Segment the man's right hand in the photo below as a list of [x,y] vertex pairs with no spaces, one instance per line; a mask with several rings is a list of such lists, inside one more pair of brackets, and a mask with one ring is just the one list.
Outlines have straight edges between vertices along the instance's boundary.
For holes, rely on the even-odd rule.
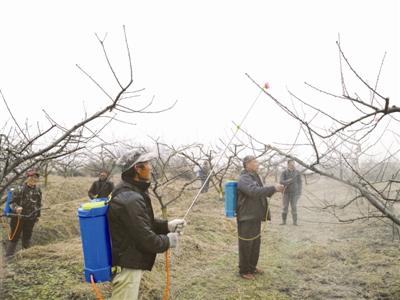
[[177,247],[179,239],[179,233],[178,233],[171,232],[167,234],[167,235],[169,239],[170,246],[168,247],[173,248]]
[[284,186],[280,184],[275,184],[274,187],[275,187],[275,191],[278,192],[282,192],[284,190]]
[[175,219],[169,222],[168,223],[168,230],[171,232],[177,232],[181,234],[183,234],[184,228],[187,224],[185,220],[183,219]]
[[21,213],[23,209],[22,207],[18,207],[16,210],[17,215],[18,214],[22,214]]

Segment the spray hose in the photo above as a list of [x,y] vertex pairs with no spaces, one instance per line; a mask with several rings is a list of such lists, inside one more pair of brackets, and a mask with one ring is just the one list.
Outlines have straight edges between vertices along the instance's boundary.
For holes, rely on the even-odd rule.
[[98,299],[102,300],[103,299],[99,291],[98,290],[94,281],[94,275],[92,274],[90,274],[90,278],[92,286],[98,298]]
[[[169,291],[170,279],[170,271],[168,259],[168,251],[167,249],[165,253],[166,265],[166,275],[167,273],[166,280],[166,288],[163,300],[167,300]],[[92,286],[99,300],[103,300],[103,299],[100,293],[97,288],[96,284],[94,281],[94,275],[92,274],[90,274],[90,278]]]
[[6,224],[4,217],[3,215],[2,217],[2,222],[7,233],[8,239],[11,240],[13,239],[15,235],[18,230],[19,225],[20,221],[20,217],[18,214],[18,219],[16,227],[14,232],[13,233],[11,237],[10,238],[10,233],[7,225]]
[[[35,212],[41,210],[46,209],[48,208],[42,208],[34,210],[31,214],[27,215],[23,215],[14,213],[7,213],[2,215],[2,222],[7,233],[9,241],[13,239],[15,235],[18,230],[19,225],[21,216],[22,217],[26,217],[28,218],[32,216]],[[8,228],[5,221],[4,216],[17,216],[18,218],[17,224],[14,232],[10,238],[10,236]]]
[[170,271],[168,257],[168,251],[167,249],[165,253],[166,267],[166,288],[163,300],[167,300],[169,291],[170,279]]

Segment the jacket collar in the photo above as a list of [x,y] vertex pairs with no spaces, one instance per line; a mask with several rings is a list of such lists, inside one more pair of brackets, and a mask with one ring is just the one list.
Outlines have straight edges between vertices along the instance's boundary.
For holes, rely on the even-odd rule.
[[263,185],[260,177],[258,173],[256,172],[251,171],[244,169],[243,170],[240,175],[247,174],[253,178],[254,178],[254,180],[258,181],[260,185]]
[[152,183],[149,181],[136,181],[131,178],[127,176],[122,176],[123,183],[130,188],[137,190],[137,189],[142,192],[146,192]]

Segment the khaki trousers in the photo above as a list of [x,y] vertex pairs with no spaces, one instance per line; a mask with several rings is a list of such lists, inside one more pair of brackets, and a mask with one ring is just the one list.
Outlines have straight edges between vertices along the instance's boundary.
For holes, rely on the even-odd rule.
[[115,275],[115,277],[111,280],[112,294],[111,300],[138,300],[140,282],[144,271],[142,270],[136,269],[122,268],[121,272]]

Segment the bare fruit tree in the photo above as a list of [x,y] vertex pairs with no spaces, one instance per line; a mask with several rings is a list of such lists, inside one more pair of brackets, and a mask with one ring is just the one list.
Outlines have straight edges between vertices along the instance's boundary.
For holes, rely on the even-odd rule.
[[193,165],[190,161],[179,155],[181,152],[191,148],[192,144],[176,147],[170,146],[156,139],[155,142],[158,154],[158,158],[156,162],[156,165],[152,174],[152,181],[151,190],[153,195],[158,201],[161,207],[162,214],[162,218],[167,219],[167,206],[173,203],[192,190],[193,190],[193,186],[197,179],[193,171]]
[[[10,100],[6,100],[2,91],[0,91],[1,96],[8,110],[10,118],[0,129],[0,197],[8,190],[13,183],[23,178],[26,171],[33,168],[38,169],[52,161],[58,160],[68,164],[70,157],[77,157],[78,153],[85,152],[88,145],[93,148],[96,143],[105,143],[100,138],[100,134],[106,126],[113,122],[124,122],[121,117],[128,114],[143,113],[149,113],[149,108],[152,104],[153,99],[143,108],[136,109],[132,107],[132,98],[138,96],[138,90],[132,90],[131,86],[133,82],[131,56],[124,26],[123,28],[125,39],[127,62],[130,76],[128,78],[120,79],[109,59],[105,44],[106,36],[103,40],[96,36],[103,50],[110,71],[119,88],[117,94],[112,96],[91,76],[79,66],[77,66],[104,94],[110,100],[108,105],[89,116],[85,110],[85,116],[83,120],[71,126],[67,127],[59,123],[44,111],[48,125],[39,124],[32,126],[33,120],[27,119],[23,125],[16,119],[8,104]],[[171,109],[176,102],[164,109],[150,112],[157,113]]]
[[[340,60],[341,94],[327,92],[310,84],[306,84],[316,95],[315,99],[311,97],[305,100],[288,90],[292,100],[291,104],[284,103],[265,90],[248,75],[251,80],[288,116],[298,121],[300,132],[293,144],[281,145],[271,145],[256,137],[251,137],[254,143],[273,151],[283,157],[293,159],[307,171],[331,178],[348,186],[350,190],[356,191],[351,198],[339,206],[326,201],[321,201],[322,208],[328,208],[340,222],[353,222],[357,220],[375,218],[388,219],[400,226],[400,214],[396,214],[393,205],[399,204],[398,193],[400,189],[400,163],[399,159],[400,139],[399,129],[400,121],[399,117],[400,107],[387,96],[382,95],[380,89],[380,79],[383,69],[386,53],[381,63],[377,77],[373,85],[368,83],[353,67],[347,58],[338,40],[337,44]],[[338,212],[359,199],[366,199],[375,209],[364,212],[356,219],[344,219]],[[350,81],[358,84],[357,92],[351,92]],[[293,151],[300,148],[308,155],[299,156]],[[327,109],[327,103],[333,104]]]
[[97,177],[101,168],[105,168],[108,172],[108,176],[110,177],[115,174],[118,170],[116,163],[118,156],[116,155],[118,151],[118,147],[120,146],[118,141],[111,141],[95,145],[96,146],[87,150],[90,150],[86,152],[86,160],[87,164],[86,164],[85,168],[91,175]]

